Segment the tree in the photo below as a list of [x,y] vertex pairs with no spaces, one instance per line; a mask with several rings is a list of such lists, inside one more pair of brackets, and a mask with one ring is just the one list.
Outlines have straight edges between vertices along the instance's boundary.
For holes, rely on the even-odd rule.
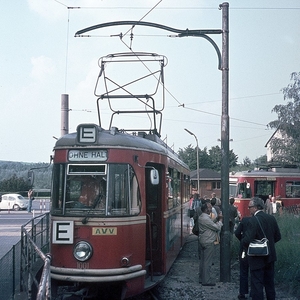
[[[211,161],[211,169],[218,171],[221,171],[222,159],[222,152],[220,147],[218,146],[214,146],[209,150],[209,154]],[[235,167],[237,164],[238,156],[235,154],[234,154],[233,150],[230,150],[229,153],[229,168]]]
[[0,182],[0,191],[5,192],[16,192],[18,193],[22,191],[27,191],[29,188],[28,182],[23,178],[21,177],[17,177],[15,173],[11,178],[4,180]]
[[272,121],[267,125],[271,128],[278,130],[281,136],[275,137],[271,140],[270,145],[273,155],[273,161],[279,161],[283,163],[299,164],[300,160],[300,73],[293,72],[290,79],[291,83],[286,87],[282,89],[284,100],[288,101],[286,105],[276,105],[271,111],[277,113],[278,117],[277,120]]
[[208,152],[207,151],[207,147],[206,147],[202,150],[200,150],[199,154],[200,168],[211,168],[211,164],[212,164],[211,158]]
[[[8,182],[15,182],[14,178],[16,177],[16,173],[18,178],[22,178],[24,182],[28,183],[28,172],[30,169],[34,169],[35,177],[34,188],[37,189],[47,188],[48,190],[51,186],[51,180],[52,166],[47,163],[28,163],[18,162],[4,161],[0,161],[0,193],[4,191],[1,187],[5,186],[7,187]],[[23,190],[17,187],[10,190],[11,191]],[[7,188],[5,188],[5,191],[9,191]]]
[[266,165],[267,163],[267,155],[263,155],[257,158],[253,161],[254,165],[254,167],[263,166],[261,165]]
[[251,161],[250,158],[246,156],[243,160],[243,166],[248,167],[252,166],[251,165]]
[[196,150],[197,152],[196,146],[194,149],[190,143],[184,150],[180,148],[178,152],[178,154],[181,160],[182,160],[188,165],[191,170],[196,170],[197,168],[197,157]]
[[[221,153],[221,148],[218,146],[214,146],[208,152],[206,146],[203,150],[199,149],[199,167],[202,168],[212,169],[216,171],[220,171],[222,162]],[[190,144],[189,146],[183,149],[179,149],[178,153],[180,158],[189,166],[191,170],[197,170],[197,147],[193,148]],[[233,167],[237,165],[237,161],[238,157],[234,154],[232,150],[230,150],[229,155],[229,167]]]

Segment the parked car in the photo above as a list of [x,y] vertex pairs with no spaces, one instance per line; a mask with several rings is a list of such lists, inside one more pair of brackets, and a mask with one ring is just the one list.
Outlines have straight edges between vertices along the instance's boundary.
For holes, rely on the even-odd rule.
[[19,210],[23,210],[27,209],[29,200],[25,198],[21,195],[19,194],[3,194],[0,201],[0,210],[14,210],[18,211]]

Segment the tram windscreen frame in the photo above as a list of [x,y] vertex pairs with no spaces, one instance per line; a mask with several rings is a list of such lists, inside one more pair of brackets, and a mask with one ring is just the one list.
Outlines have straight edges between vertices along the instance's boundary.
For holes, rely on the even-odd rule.
[[54,215],[70,215],[96,217],[123,216],[138,215],[141,210],[141,200],[139,187],[137,177],[131,165],[126,164],[55,164],[53,168],[52,199],[51,213]]

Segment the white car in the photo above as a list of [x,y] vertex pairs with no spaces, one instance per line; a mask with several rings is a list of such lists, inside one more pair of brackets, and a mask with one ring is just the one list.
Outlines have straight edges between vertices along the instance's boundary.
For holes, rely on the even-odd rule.
[[27,209],[29,200],[25,198],[22,195],[18,194],[3,194],[0,200],[0,210],[23,210]]

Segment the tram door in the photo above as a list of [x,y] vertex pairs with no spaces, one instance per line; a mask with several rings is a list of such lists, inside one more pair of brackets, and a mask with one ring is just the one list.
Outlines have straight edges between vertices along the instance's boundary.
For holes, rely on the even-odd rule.
[[[147,164],[147,167],[145,168],[146,176],[146,209],[147,217],[146,240],[146,260],[152,264],[151,268],[156,276],[162,272],[162,268],[163,266],[162,259],[162,201],[163,197],[162,192],[163,172],[163,166],[158,164]],[[153,185],[150,180],[150,172],[151,170],[150,166],[158,170],[159,176],[159,185]]]

